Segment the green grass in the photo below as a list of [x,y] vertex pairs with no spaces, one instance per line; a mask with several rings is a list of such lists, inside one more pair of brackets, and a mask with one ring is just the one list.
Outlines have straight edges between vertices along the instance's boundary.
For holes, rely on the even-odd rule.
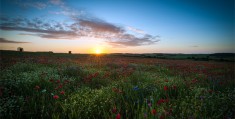
[[[149,118],[147,119],[158,118],[202,118],[206,119],[234,118],[235,112],[235,90],[233,80],[228,80],[228,83],[224,86],[217,85],[217,83],[196,74],[192,74],[188,77],[184,77],[174,74],[172,70],[163,65],[147,65],[130,63],[126,66],[120,64],[112,63],[104,65],[100,65],[96,63],[89,63],[82,66],[76,63],[70,62],[64,63],[53,63],[49,65],[36,63],[18,63],[1,71],[0,88],[1,93],[0,98],[0,118],[8,119],[29,118],[44,118],[63,119],[67,118],[72,119],[79,119],[116,118],[119,113],[121,118],[136,119]],[[196,81],[190,77],[194,77],[198,80]],[[54,98],[58,95],[58,99]]]

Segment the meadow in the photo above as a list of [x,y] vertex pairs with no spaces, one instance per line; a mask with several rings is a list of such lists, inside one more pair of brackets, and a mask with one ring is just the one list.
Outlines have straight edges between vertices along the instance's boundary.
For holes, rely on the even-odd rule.
[[234,62],[197,61],[191,60],[179,60],[137,57],[125,57],[112,55],[62,55],[50,53],[42,55],[4,55],[3,52],[1,56],[0,103],[0,118],[5,119],[18,119],[22,118],[27,119],[29,118],[38,119],[99,119],[166,119],[230,119],[235,118],[235,91]]

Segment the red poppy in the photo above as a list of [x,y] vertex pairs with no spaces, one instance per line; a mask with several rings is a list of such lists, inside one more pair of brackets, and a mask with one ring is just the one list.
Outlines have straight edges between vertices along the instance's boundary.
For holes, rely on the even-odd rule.
[[119,89],[115,88],[112,88],[112,91],[118,93],[123,93],[123,91]]
[[41,89],[40,88],[40,86],[36,85],[34,89],[37,90]]
[[116,113],[117,111],[116,107],[115,106],[112,110],[112,113]]
[[54,99],[58,99],[60,97],[58,95],[54,95],[53,97]]
[[211,90],[208,90],[209,93],[213,93],[213,90],[209,89]]
[[162,114],[160,117],[160,119],[165,119],[165,115]]
[[157,103],[159,106],[162,102],[163,103],[166,101],[164,99],[159,99]]
[[58,87],[58,88],[62,88],[63,86],[61,83]]
[[61,91],[60,94],[64,95],[66,93],[63,91]]
[[66,84],[69,83],[69,80],[64,80],[65,85]]
[[99,74],[97,71],[94,75],[93,73],[93,77],[97,77]]
[[166,86],[164,86],[164,90],[167,91],[168,89],[168,87]]
[[55,81],[58,83],[60,83],[60,80]]
[[174,85],[173,88],[175,91],[177,88],[177,86]]
[[221,85],[225,84],[223,82],[219,82],[220,86]]
[[52,79],[48,80],[53,83],[55,81]]
[[150,112],[154,115],[156,115],[157,114],[156,109],[154,109]]
[[170,114],[174,113],[173,112],[173,109],[171,107],[169,110]]
[[170,102],[169,101],[169,98],[168,98],[163,101],[166,103]]
[[192,82],[192,83],[196,83],[198,80],[197,79],[193,79]]
[[3,94],[3,89],[4,88],[0,87],[0,98]]
[[116,116],[116,119],[121,119],[121,116],[119,112]]

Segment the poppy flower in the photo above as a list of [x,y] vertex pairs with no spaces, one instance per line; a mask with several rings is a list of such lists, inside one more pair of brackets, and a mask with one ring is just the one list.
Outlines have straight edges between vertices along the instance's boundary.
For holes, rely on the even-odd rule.
[[119,112],[116,116],[116,119],[121,119],[121,116]]
[[3,90],[1,89],[4,89],[0,87],[0,98],[3,94]]
[[60,80],[55,81],[58,83],[60,83]]
[[61,83],[58,87],[58,88],[62,88],[63,86]]
[[53,97],[54,99],[58,99],[60,97],[58,95],[54,95]]
[[116,113],[117,111],[116,107],[115,106],[112,110],[112,113]]
[[66,93],[63,91],[61,91],[60,94],[64,95]]
[[173,109],[171,107],[169,110],[169,114],[172,114],[173,113]]
[[97,72],[94,74],[93,75],[94,78],[98,76],[100,74]]
[[159,106],[162,102],[163,103],[166,101],[164,99],[159,99],[157,103]]
[[160,119],[165,119],[165,115],[164,117],[163,113],[160,117]]
[[168,89],[168,87],[166,86],[164,86],[164,90],[167,91]]
[[168,103],[169,102],[169,98],[168,98],[164,100],[164,103]]
[[219,82],[220,86],[221,85],[225,84],[223,82]]
[[154,115],[156,115],[157,114],[156,109],[154,109],[150,112]]
[[48,80],[52,83],[55,81],[52,79]]
[[70,82],[69,80],[64,80],[65,85],[66,84]]
[[213,93],[213,90],[209,89],[211,90],[208,90],[209,93]]
[[36,85],[34,89],[37,90],[41,89],[40,88],[40,86]]
[[193,79],[192,82],[192,83],[196,83],[198,80],[197,79]]

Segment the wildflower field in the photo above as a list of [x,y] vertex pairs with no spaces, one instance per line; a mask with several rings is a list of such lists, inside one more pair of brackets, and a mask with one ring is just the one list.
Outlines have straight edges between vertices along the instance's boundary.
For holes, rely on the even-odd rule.
[[150,58],[113,56],[105,55],[71,55],[70,57],[50,56],[16,56],[1,56],[0,93],[0,119],[26,119],[30,118],[35,119],[108,119],[172,119],[230,119],[235,118],[235,100],[234,62],[197,61],[187,60],[173,60]]

